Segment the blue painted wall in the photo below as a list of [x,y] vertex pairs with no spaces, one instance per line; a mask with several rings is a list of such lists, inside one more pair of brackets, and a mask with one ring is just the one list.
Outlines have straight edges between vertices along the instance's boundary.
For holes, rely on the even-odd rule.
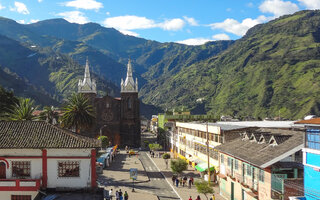
[[[311,167],[307,166],[304,166],[304,180],[305,196],[307,200],[319,200],[320,198],[320,172],[315,170]],[[319,164],[320,160],[320,155],[312,154],[308,153],[307,158],[308,161],[309,159],[309,163]],[[317,160],[313,160],[313,158],[317,158]],[[318,165],[319,166],[320,168],[320,165]]]

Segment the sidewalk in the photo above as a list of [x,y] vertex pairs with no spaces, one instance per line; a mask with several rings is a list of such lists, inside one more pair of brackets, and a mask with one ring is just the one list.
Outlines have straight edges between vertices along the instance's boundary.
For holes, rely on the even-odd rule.
[[[129,198],[134,200],[137,199],[141,200],[145,199],[152,200],[158,200],[157,196],[147,192],[147,187],[146,189],[138,183],[145,183],[149,181],[149,179],[145,171],[145,170],[137,156],[133,156],[129,157],[124,151],[121,151],[120,154],[116,155],[115,159],[110,166],[103,170],[103,174],[99,174],[98,181],[102,187],[104,187],[108,190],[113,189],[113,197],[115,194],[116,190],[122,189],[123,194],[126,190],[128,192]],[[129,172],[130,168],[137,168],[138,172],[138,176],[135,182],[135,192],[132,192],[132,181],[130,178],[130,174]]]
[[[191,195],[192,199],[195,200],[198,195],[200,195],[201,200],[206,200],[206,198],[203,194],[199,194],[196,189],[196,185],[191,186],[190,190],[187,185],[184,187],[181,186],[177,187],[173,185],[174,188],[178,193],[183,200],[188,200]],[[166,169],[166,165],[163,158],[152,158],[152,159],[166,178],[171,185],[172,185],[172,174],[170,166],[170,161],[169,159],[168,165],[168,169]],[[191,166],[188,166],[188,169],[182,173],[188,177],[192,176],[195,180],[200,178],[200,176],[198,172],[194,170]],[[215,200],[226,200],[220,195],[219,194],[219,187],[215,185],[214,190]],[[208,199],[210,199],[210,194],[208,194]]]

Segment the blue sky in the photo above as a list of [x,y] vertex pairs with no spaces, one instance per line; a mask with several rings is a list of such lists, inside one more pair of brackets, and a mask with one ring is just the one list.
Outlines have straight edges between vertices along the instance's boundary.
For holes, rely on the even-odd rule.
[[125,34],[163,42],[178,42],[193,45],[202,44],[207,41],[212,40],[238,39],[244,35],[248,29],[257,24],[267,22],[273,19],[286,14],[290,14],[300,10],[311,9],[320,9],[320,0],[19,0],[15,1],[7,0],[0,0],[0,16],[13,19],[20,23],[34,23],[40,20],[56,18],[63,18],[71,22],[83,24],[90,22],[98,23],[106,27],[113,27]]

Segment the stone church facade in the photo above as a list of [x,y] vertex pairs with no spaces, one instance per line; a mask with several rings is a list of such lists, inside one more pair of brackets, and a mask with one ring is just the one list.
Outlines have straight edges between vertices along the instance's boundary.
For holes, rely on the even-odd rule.
[[125,81],[121,80],[121,98],[115,98],[108,95],[101,97],[97,97],[96,85],[95,80],[91,79],[88,60],[87,58],[85,69],[84,80],[79,80],[78,87],[78,93],[84,93],[91,101],[95,111],[96,117],[95,123],[91,131],[94,134],[91,136],[98,136],[101,130],[102,135],[108,136],[109,139],[113,145],[119,145],[122,147],[126,146],[135,147],[139,147],[141,142],[140,111],[140,102],[138,98],[138,79],[134,80],[132,74],[132,67],[130,59],[127,65],[127,75]]

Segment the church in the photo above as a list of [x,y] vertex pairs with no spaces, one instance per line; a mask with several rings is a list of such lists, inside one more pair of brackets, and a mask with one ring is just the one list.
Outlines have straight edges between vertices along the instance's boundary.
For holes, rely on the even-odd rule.
[[140,147],[141,139],[140,114],[139,108],[140,104],[138,97],[138,80],[133,79],[131,62],[129,59],[127,66],[127,75],[125,81],[121,80],[121,98],[115,98],[108,95],[101,97],[97,97],[96,83],[94,79],[91,79],[88,59],[87,58],[85,67],[84,80],[79,80],[78,87],[78,93],[82,93],[89,98],[93,106],[96,116],[95,122],[93,128],[88,132],[92,132],[93,136],[97,136],[101,134],[107,136],[112,145],[120,145],[120,147],[128,146],[131,147]]

